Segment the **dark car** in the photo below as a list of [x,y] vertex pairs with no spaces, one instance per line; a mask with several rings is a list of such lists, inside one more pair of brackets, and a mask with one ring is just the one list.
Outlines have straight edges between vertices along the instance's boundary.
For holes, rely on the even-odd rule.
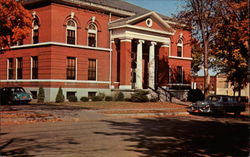
[[1,88],[0,91],[1,104],[3,105],[6,104],[13,104],[22,103],[26,104],[30,102],[32,100],[32,96],[28,93],[21,87],[3,87],[5,88]]
[[221,95],[211,95],[213,96],[208,96],[206,100],[205,98],[205,101],[197,101],[197,102],[190,105],[188,111],[188,112],[193,113],[197,112],[210,113],[223,113],[232,112],[236,114],[234,115],[240,115],[240,111],[241,112],[245,111],[245,104],[239,101],[238,101],[237,97]]

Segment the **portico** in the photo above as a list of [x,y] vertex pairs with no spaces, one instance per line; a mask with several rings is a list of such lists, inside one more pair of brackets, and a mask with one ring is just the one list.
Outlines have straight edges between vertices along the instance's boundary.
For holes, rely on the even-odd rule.
[[[170,26],[163,21],[156,13],[150,11],[150,13],[143,15],[140,17],[135,17],[135,19],[126,20],[109,24],[112,31],[112,37],[111,35],[113,53],[112,51],[112,82],[116,82],[119,83],[119,89],[145,89],[150,88],[154,89],[157,82],[157,66],[158,60],[160,56],[168,56],[169,47],[170,43],[170,36],[173,35],[173,31]],[[140,24],[138,26],[137,22],[142,23],[141,21],[145,21],[145,27]]]

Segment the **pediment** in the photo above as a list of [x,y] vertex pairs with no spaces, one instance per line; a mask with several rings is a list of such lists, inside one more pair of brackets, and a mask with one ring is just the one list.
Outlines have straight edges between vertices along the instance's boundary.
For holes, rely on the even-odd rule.
[[114,28],[130,26],[134,26],[135,28],[139,28],[147,30],[151,30],[163,32],[174,33],[174,29],[160,17],[157,13],[153,12],[148,12],[148,13],[137,15],[123,19],[116,21],[112,22],[109,26],[110,29]]

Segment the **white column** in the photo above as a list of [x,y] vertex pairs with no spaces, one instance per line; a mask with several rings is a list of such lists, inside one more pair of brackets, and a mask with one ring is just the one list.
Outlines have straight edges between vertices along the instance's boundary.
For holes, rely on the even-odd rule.
[[138,89],[142,89],[142,51],[144,40],[139,40],[137,46],[137,54],[136,65],[137,63],[136,72],[136,81],[135,88]]
[[149,71],[149,87],[154,89],[155,85],[155,48],[156,42],[151,42],[151,44],[149,50],[149,69],[148,67]]

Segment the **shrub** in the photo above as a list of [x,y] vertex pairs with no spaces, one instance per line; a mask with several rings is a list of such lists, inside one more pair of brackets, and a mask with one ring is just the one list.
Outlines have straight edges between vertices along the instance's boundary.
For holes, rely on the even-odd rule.
[[56,99],[56,103],[60,103],[64,102],[65,98],[63,94],[62,88],[60,87],[57,94]]
[[148,93],[149,95],[149,92],[147,91],[142,90],[139,90],[135,91],[135,93],[131,94],[131,101],[134,102],[148,102],[149,100],[147,96]]
[[124,94],[121,92],[117,92],[119,93],[116,93],[114,98],[116,102],[117,101],[124,101]]
[[105,101],[112,101],[112,97],[110,96],[106,96],[105,99]]
[[83,102],[88,102],[89,100],[89,98],[87,97],[81,97],[80,101],[81,100]]
[[131,98],[125,98],[125,101],[131,101]]
[[98,97],[102,98],[103,101],[105,97],[105,94],[104,93],[100,93],[96,96],[100,96]]
[[204,95],[200,89],[194,89],[196,90],[192,89],[188,91],[188,95],[187,100],[193,102],[200,101],[204,100]]
[[102,97],[97,95],[98,96],[93,96],[92,99],[92,101],[102,101],[104,99]]
[[77,97],[72,95],[73,96],[69,96],[68,98],[69,102],[77,102],[78,101]]
[[45,95],[44,88],[43,87],[39,87],[38,95],[38,99],[37,102],[40,103],[44,103]]

